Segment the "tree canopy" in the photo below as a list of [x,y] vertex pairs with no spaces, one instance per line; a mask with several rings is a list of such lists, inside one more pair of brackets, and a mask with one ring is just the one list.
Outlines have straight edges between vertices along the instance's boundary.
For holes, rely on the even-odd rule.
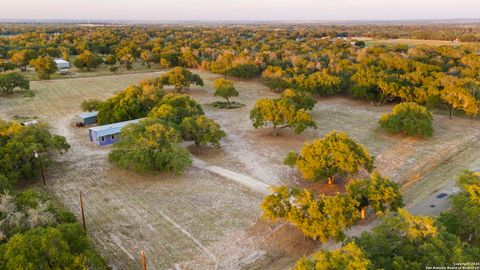
[[[365,208],[368,206],[372,207],[378,215],[393,212],[397,212],[403,205],[403,199],[396,183],[390,181],[382,177],[375,172],[369,179],[361,180],[356,180],[348,184],[345,193],[328,196],[321,194],[315,197],[313,193],[306,189],[302,191],[284,186],[274,187],[271,194],[265,197],[261,205],[264,218],[275,221],[281,219],[291,223],[303,232],[305,236],[309,236],[322,242],[326,242],[330,239],[340,240],[344,238],[344,231],[354,225],[361,219],[365,218]],[[361,214],[357,214],[360,210]]]
[[19,67],[22,72],[26,71],[27,66],[30,62],[32,60],[36,57],[36,53],[34,50],[28,49],[22,49],[24,50],[17,51],[12,53],[11,58],[11,62],[15,64]]
[[181,173],[192,161],[188,151],[178,145],[181,138],[180,132],[157,119],[148,118],[138,123],[130,124],[122,128],[120,135],[120,141],[113,145],[113,149],[109,155],[109,160],[121,168],[132,169],[140,173],[157,172],[157,171],[177,173]]
[[350,242],[341,248],[331,251],[324,251],[322,250],[315,253],[309,258],[304,257],[297,262],[295,269],[296,270],[364,270],[371,269],[371,262],[360,248],[353,242]]
[[38,177],[39,169],[38,161],[34,156],[34,150],[39,154],[46,165],[48,165],[52,155],[56,152],[63,152],[69,150],[69,146],[64,137],[51,134],[47,126],[41,123],[33,126],[23,126],[19,123],[13,122],[7,122],[0,120],[0,175],[4,175],[10,185],[14,185],[20,181]]
[[257,128],[268,125],[270,123],[273,127],[273,135],[277,137],[278,129],[280,129],[288,127],[293,129],[296,133],[300,133],[309,127],[316,128],[316,125],[308,111],[310,106],[298,103],[292,96],[285,95],[280,98],[272,99],[262,98],[257,100],[253,108],[250,112],[250,118],[255,128]]
[[62,209],[45,195],[32,190],[28,190],[17,194],[0,193],[0,269],[104,269],[108,269],[102,258],[95,253],[83,229],[76,223],[74,215]]
[[100,103],[97,107],[98,113],[97,121],[100,125],[124,121],[141,118],[147,116],[151,109],[159,103],[165,93],[156,86],[149,84],[141,84],[139,85],[132,85],[128,87],[114,96]]
[[340,240],[344,238],[344,231],[354,225],[359,218],[357,207],[359,203],[349,196],[345,195],[327,196],[321,195],[316,199],[311,192],[307,190],[301,191],[283,186],[273,188],[273,193],[265,198],[261,205],[264,217],[272,220],[283,219],[291,223],[303,232],[304,235],[318,240],[322,242],[326,242],[330,239]]
[[174,87],[175,91],[180,92],[184,91],[189,89],[191,84],[202,86],[204,85],[203,81],[199,75],[195,74],[184,68],[180,67],[175,67],[159,78],[163,86],[164,85],[170,85]]
[[371,172],[373,168],[374,159],[370,155],[368,151],[361,145],[352,140],[346,133],[342,132],[332,131],[320,139],[315,140],[311,143],[306,143],[303,147],[300,153],[290,152],[285,161],[286,165],[296,166],[300,171],[305,179],[315,181],[328,178],[328,184],[333,184],[334,177],[338,175],[349,175],[357,173],[361,169]]
[[184,137],[190,138],[194,141],[196,146],[211,144],[219,148],[221,139],[226,136],[225,132],[221,128],[214,120],[210,119],[203,115],[193,118],[195,117],[188,117],[184,118],[181,124],[181,129]]
[[402,196],[396,183],[384,178],[377,173],[373,173],[369,179],[355,180],[347,184],[346,189],[347,193],[359,202],[359,206],[361,213],[361,218],[364,219],[366,215],[365,211],[367,206],[371,206],[378,216],[384,214],[389,210],[395,212],[400,208],[404,206]]
[[214,80],[214,86],[215,90],[214,94],[215,96],[219,96],[225,99],[231,108],[231,104],[229,98],[238,96],[240,94],[239,93],[231,81],[221,78]]
[[90,71],[91,69],[95,69],[103,62],[102,58],[94,54],[90,51],[89,50],[85,50],[84,52],[79,55],[78,56],[75,60],[74,63],[75,67],[83,71]]
[[25,77],[18,73],[7,73],[5,74],[0,74],[0,95],[7,95],[12,94],[15,89],[20,88],[18,89],[29,90],[30,88],[30,83]]
[[370,232],[364,232],[360,236],[353,239],[356,245],[364,251],[366,256],[372,263],[372,269],[425,269],[426,266],[439,265],[455,265],[453,264],[478,260],[478,251],[473,251],[463,243],[455,236],[447,232],[436,226],[433,218],[428,217],[414,216],[403,210],[399,210],[398,214],[393,214],[386,217],[382,220],[380,225],[376,227]]
[[58,69],[56,64],[51,57],[46,56],[42,57],[42,56],[37,58],[30,61],[30,65],[32,65],[37,73],[39,78],[42,79],[50,79],[50,75],[56,72]]
[[89,112],[93,111],[97,111],[99,107],[99,105],[103,102],[98,99],[94,98],[90,98],[92,99],[83,100],[80,106],[82,110]]
[[379,120],[381,127],[393,133],[400,133],[411,136],[430,137],[433,133],[433,115],[424,107],[412,102],[397,104],[393,109],[391,113],[383,114]]
[[451,233],[459,236],[462,240],[475,246],[480,247],[480,225],[478,221],[480,218],[480,175],[471,171],[466,171],[457,177],[457,182],[461,189],[461,193],[451,196],[452,208],[441,214],[439,218],[439,222],[446,226],[447,230]]
[[195,118],[199,116],[204,115],[204,112],[200,104],[199,104],[192,98],[188,95],[185,94],[169,93],[164,96],[150,112],[148,115],[150,117],[157,118],[175,125],[180,126],[183,120],[188,117],[192,117]]

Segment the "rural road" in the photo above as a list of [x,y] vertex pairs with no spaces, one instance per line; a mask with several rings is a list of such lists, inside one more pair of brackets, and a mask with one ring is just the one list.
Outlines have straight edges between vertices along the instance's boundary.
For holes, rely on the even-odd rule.
[[446,210],[450,207],[450,202],[449,197],[454,194],[458,193],[461,190],[455,186],[455,181],[452,181],[446,186],[441,189],[430,195],[424,200],[410,207],[407,207],[407,210],[411,213],[415,215],[434,216],[438,216],[442,212]]

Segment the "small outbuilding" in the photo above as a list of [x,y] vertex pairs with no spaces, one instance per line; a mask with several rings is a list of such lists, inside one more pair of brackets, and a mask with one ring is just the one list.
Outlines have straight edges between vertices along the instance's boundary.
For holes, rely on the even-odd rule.
[[89,128],[89,139],[93,142],[100,146],[104,146],[112,144],[118,141],[120,132],[123,127],[129,124],[137,123],[142,119],[137,119],[133,120],[116,123],[100,126]]
[[38,120],[27,120],[29,121],[25,121],[21,123],[21,125],[26,126],[30,126],[37,125],[39,123]]
[[98,113],[97,111],[94,111],[90,112],[84,112],[77,115],[76,116],[76,125],[78,126],[82,126],[91,125],[97,123],[97,119]]
[[54,59],[55,65],[56,63],[57,68],[60,73],[67,73],[69,72],[70,64],[69,62],[63,59]]

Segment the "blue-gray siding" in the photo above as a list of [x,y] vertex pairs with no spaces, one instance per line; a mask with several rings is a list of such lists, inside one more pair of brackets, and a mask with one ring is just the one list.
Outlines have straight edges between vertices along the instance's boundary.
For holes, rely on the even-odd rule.
[[89,130],[89,134],[90,140],[91,141],[101,146],[104,146],[112,144],[118,141],[119,135],[119,133],[108,135],[101,136],[97,136],[97,132],[93,131],[94,130]]

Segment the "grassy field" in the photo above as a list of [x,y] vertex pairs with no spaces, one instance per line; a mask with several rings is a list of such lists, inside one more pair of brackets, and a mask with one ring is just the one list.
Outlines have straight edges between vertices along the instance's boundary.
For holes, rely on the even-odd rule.
[[[132,66],[132,70],[128,70],[122,65],[117,65],[118,70],[114,73],[109,70],[109,66],[102,64],[96,69],[88,71],[81,71],[74,66],[74,62],[75,56],[71,56],[71,58],[69,61],[71,66],[68,74],[63,75],[58,72],[51,75],[51,79],[57,79],[80,78],[91,77],[104,76],[119,75],[140,73],[160,71],[162,69],[159,64],[151,64],[151,67],[149,68],[140,61],[136,61]],[[33,80],[39,80],[39,79],[35,71],[32,67],[28,67],[27,71],[21,73],[28,79],[32,81]]]
[[[47,174],[51,192],[72,212],[79,214],[78,191],[84,192],[88,231],[100,252],[106,257],[114,269],[140,269],[139,252],[145,249],[149,267],[153,269],[283,269],[292,265],[297,258],[314,250],[318,244],[305,238],[289,226],[277,225],[261,221],[259,206],[262,196],[226,178],[192,167],[183,175],[159,175],[141,176],[114,168],[106,161],[110,147],[101,148],[88,142],[86,129],[73,127],[74,115],[80,111],[79,105],[82,100],[93,97],[106,98],[130,84],[138,83],[142,79],[160,75],[156,73],[146,73],[32,82],[31,87],[36,95],[31,98],[16,96],[0,99],[0,117],[10,119],[16,116],[37,116],[40,120],[48,122],[56,133],[64,135],[72,146],[71,150],[59,159],[59,163],[49,169]],[[312,112],[319,128],[295,136],[290,130],[282,130],[278,137],[272,137],[270,128],[252,129],[248,114],[256,98],[277,96],[258,81],[234,81],[241,95],[233,100],[246,105],[238,109],[222,110],[209,105],[214,101],[212,85],[217,75],[202,71],[197,71],[205,81],[205,87],[194,87],[189,93],[203,105],[208,116],[214,118],[227,133],[220,150],[210,148],[190,149],[195,156],[210,163],[254,178],[270,185],[303,185],[298,172],[283,165],[283,159],[289,151],[299,150],[304,142],[320,137],[331,130],[342,130],[367,147],[375,157],[377,170],[402,184],[408,204],[419,202],[440,186],[452,183],[454,175],[463,168],[480,166],[480,142],[480,123],[466,119],[450,120],[442,115],[435,115],[436,132],[433,138],[424,140],[393,136],[379,129],[377,121],[381,114],[391,110],[390,106],[373,106],[366,103],[343,98],[321,98]]]

